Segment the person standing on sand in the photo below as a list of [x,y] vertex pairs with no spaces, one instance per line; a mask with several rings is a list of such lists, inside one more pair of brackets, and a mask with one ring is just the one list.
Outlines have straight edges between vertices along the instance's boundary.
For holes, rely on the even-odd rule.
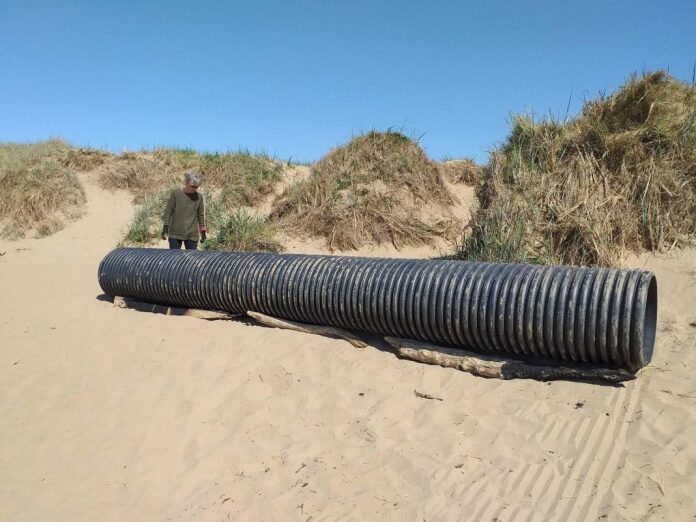
[[183,242],[187,250],[197,250],[199,240],[205,242],[207,233],[204,198],[198,191],[201,181],[201,176],[198,172],[192,171],[185,174],[184,179],[185,183],[183,189],[175,189],[171,193],[163,215],[163,221],[162,240],[169,240],[169,249],[180,249]]

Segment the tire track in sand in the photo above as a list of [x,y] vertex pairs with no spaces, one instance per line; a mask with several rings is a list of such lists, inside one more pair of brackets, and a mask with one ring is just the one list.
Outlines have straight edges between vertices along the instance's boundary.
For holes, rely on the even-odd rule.
[[[501,483],[508,482],[502,494],[502,499],[516,499],[509,503],[501,505],[500,502],[492,504],[487,504],[488,509],[477,512],[474,518],[478,520],[494,520],[500,518],[503,511],[509,510],[509,519],[514,520],[521,517],[520,511],[533,509],[533,505],[539,496],[545,497],[545,493],[553,482],[558,482],[561,474],[557,460],[549,459],[545,462],[531,464],[525,463],[515,478],[511,481],[508,473],[500,474]],[[569,422],[558,423],[555,418],[547,419],[546,426],[533,438],[541,449],[545,451],[546,441],[571,440],[578,429],[583,427],[586,419],[574,419]]]
[[[633,414],[640,392],[639,387],[630,382],[626,387],[614,391],[607,399],[615,403],[611,415],[592,419],[594,426],[589,438],[579,446],[580,464],[574,468],[560,497],[571,497],[573,501],[567,504],[560,515],[557,510],[563,508],[557,501],[547,517],[562,520],[582,520],[596,518],[589,510],[594,499],[598,501],[605,495],[599,494],[598,486],[607,484],[614,471],[617,457],[623,450],[624,444],[617,438],[622,428]],[[611,460],[612,466],[608,465]]]
[[603,495],[596,495],[587,499],[580,513],[587,514],[587,518],[596,519],[601,508],[600,501],[604,500],[610,492],[611,486],[614,482],[613,478],[621,471],[617,468],[620,458],[625,454],[626,436],[627,432],[643,391],[648,383],[648,376],[644,375],[639,384],[637,380],[629,384],[631,389],[626,400],[628,405],[624,410],[624,414],[618,430],[618,436],[616,437],[609,456],[605,461],[604,465],[598,474],[597,483],[603,482],[607,482],[607,487]]
[[[525,480],[518,478],[506,496],[511,494],[519,487],[524,487],[523,491],[516,496],[525,499],[529,497],[530,501],[525,507],[524,503],[519,503],[510,513],[510,520],[517,520],[522,518],[521,510],[529,511],[529,517],[536,511],[528,504],[540,504],[543,499],[552,496],[556,502],[559,497],[559,491],[563,491],[570,478],[571,473],[567,473],[564,481],[556,470],[558,464],[550,461],[544,468],[547,472],[543,488],[539,484],[537,479]],[[560,422],[554,417],[547,422],[561,427],[558,437],[552,437],[554,431],[544,430],[544,436],[538,441],[542,448],[546,441],[554,440],[559,437],[569,441],[583,441],[588,440],[587,435],[598,425],[587,418],[577,419],[570,422],[566,421]],[[538,496],[530,496],[534,490],[538,490]],[[555,482],[557,484],[556,488],[546,489]],[[582,451],[580,446],[577,451]]]

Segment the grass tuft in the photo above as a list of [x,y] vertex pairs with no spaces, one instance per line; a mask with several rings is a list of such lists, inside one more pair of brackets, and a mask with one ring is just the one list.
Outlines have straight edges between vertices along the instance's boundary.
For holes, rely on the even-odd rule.
[[168,189],[147,196],[136,206],[133,218],[127,229],[123,238],[118,246],[146,246],[154,244],[161,240],[162,224],[162,216],[170,193],[175,187],[173,186]]
[[261,251],[268,252],[279,252],[283,250],[282,246],[276,239],[276,232],[273,226],[263,216],[253,213],[245,208],[237,208],[227,211],[219,204],[213,203],[212,210],[209,214],[210,225],[213,232],[209,240],[202,245],[205,250]]

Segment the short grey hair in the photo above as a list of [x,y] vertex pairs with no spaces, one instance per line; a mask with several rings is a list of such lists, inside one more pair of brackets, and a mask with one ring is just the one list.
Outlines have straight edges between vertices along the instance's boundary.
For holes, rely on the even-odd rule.
[[201,174],[195,171],[188,171],[184,176],[185,182],[193,186],[199,186],[201,183]]

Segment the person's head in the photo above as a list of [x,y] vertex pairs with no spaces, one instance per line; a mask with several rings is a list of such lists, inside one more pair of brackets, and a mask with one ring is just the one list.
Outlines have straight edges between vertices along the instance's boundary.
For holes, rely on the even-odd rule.
[[184,175],[185,187],[191,191],[196,191],[201,183],[201,174],[195,171],[189,171]]

